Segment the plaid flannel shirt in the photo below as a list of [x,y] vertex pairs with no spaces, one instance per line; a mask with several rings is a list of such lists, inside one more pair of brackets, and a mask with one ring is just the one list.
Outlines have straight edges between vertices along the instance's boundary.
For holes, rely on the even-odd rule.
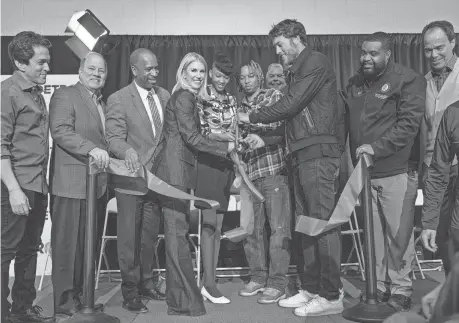
[[[248,170],[248,176],[251,181],[267,176],[273,176],[278,174],[285,168],[284,153],[284,144],[273,144],[275,145],[266,146],[253,150],[251,149],[246,151],[243,155],[243,161],[247,164]],[[256,110],[261,109],[266,106],[270,106],[279,100],[284,95],[280,91],[273,89],[261,89],[259,93],[252,102],[249,102],[245,96],[241,102],[240,110],[247,113]],[[268,124],[255,124],[241,125],[242,136],[246,136],[248,134],[255,134],[262,136],[268,131],[273,130],[283,125],[283,122],[276,122]]]

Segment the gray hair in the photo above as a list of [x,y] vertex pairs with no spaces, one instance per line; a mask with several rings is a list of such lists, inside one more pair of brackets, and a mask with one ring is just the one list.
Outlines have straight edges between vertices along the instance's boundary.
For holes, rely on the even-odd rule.
[[283,71],[284,70],[283,66],[279,63],[274,63],[270,64],[267,70],[266,77],[267,78],[269,71],[273,68],[279,68]]
[[108,72],[108,68],[107,63],[105,59],[101,54],[96,52],[90,51],[84,56],[80,63],[80,67],[78,68],[82,69],[84,68],[86,60],[88,59],[90,55],[96,55],[102,58],[105,64],[106,73]]

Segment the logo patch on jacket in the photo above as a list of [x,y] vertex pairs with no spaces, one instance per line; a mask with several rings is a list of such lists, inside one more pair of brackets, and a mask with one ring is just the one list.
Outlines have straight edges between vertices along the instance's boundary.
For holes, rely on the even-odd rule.
[[384,94],[386,92],[390,89],[390,85],[387,83],[386,83],[382,86],[381,90]]
[[383,100],[384,100],[388,98],[388,96],[386,95],[381,94],[377,93],[376,92],[375,97]]

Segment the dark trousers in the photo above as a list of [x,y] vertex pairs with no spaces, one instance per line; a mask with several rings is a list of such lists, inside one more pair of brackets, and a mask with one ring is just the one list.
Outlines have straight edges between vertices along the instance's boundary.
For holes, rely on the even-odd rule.
[[153,281],[154,257],[155,246],[157,242],[161,219],[161,210],[159,204],[158,196],[150,190],[146,195],[142,196],[130,195],[118,192],[115,192],[117,200],[118,215],[117,216],[117,237],[118,258],[122,281],[121,287],[123,296],[125,300],[131,300],[138,297],[141,289],[150,289],[154,287]]
[[[37,262],[37,255],[41,242],[41,237],[46,216],[46,212],[48,201],[48,195],[24,189],[22,190],[28,199],[31,209],[28,216],[14,214],[9,201],[9,193],[5,185],[1,183],[1,251],[2,273],[2,283],[1,293],[2,305],[1,310],[2,322],[10,310],[15,313],[21,313],[32,307],[36,295],[35,282]],[[13,259],[15,260],[14,266],[15,274],[14,283],[12,289],[12,305],[9,303],[8,298],[10,291],[8,286],[9,278],[9,270],[10,264]]]
[[[303,251],[298,268],[302,289],[330,300],[338,299],[340,292],[341,285],[340,275],[341,253],[341,240],[340,227],[316,236],[301,235],[301,247]],[[340,158],[321,157],[296,164],[293,168],[295,203],[295,212],[296,216],[303,215],[318,219],[327,220],[331,217],[335,204],[335,197],[337,180],[339,173]]]
[[[201,294],[196,281],[192,261],[189,242],[187,238],[189,229],[190,203],[183,200],[164,198],[164,220],[165,238],[166,260],[166,288],[168,311],[169,315],[199,316],[206,314],[206,312]],[[183,191],[190,191],[182,187],[175,187]]]
[[[453,211],[455,205],[456,197],[456,182],[458,175],[458,166],[457,164],[451,167],[449,177],[449,182],[442,202],[439,223],[437,228],[436,241],[438,248],[443,264],[446,276],[450,272],[451,268],[450,251],[450,230]],[[459,197],[458,200],[459,203]]]
[[[254,184],[259,191],[263,194],[266,199],[265,203],[261,203],[252,199],[254,211],[254,228],[253,232],[244,242],[244,248],[247,260],[250,268],[251,280],[258,283],[265,284],[269,288],[273,288],[283,292],[288,282],[287,275],[290,261],[291,221],[290,193],[287,180],[287,176],[281,175],[269,176],[255,180]],[[267,218],[271,230],[271,234],[269,238],[269,243],[265,243],[265,222]],[[267,254],[266,249],[268,249],[269,259],[269,263],[267,260]],[[247,189],[244,185],[241,189]]]
[[[51,218],[52,222],[51,233],[52,267],[52,274],[54,305],[55,307],[66,307],[67,302],[73,298],[79,298],[83,291],[83,276],[85,252],[84,252],[86,236],[86,200],[56,196],[52,196]],[[106,197],[105,195],[97,200],[97,228],[96,241],[98,241],[100,236],[100,227],[105,216],[106,202]],[[70,301],[70,308],[74,304]]]

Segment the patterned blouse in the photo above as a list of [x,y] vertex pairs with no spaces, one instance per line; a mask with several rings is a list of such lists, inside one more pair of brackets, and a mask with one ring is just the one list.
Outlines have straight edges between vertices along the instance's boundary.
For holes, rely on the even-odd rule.
[[213,86],[208,86],[208,92],[211,98],[207,101],[203,101],[198,104],[199,113],[201,124],[201,134],[205,136],[209,135],[211,133],[215,133],[234,132],[235,122],[235,115],[237,107],[237,102],[235,96],[226,93],[226,98],[224,101],[220,101]]

